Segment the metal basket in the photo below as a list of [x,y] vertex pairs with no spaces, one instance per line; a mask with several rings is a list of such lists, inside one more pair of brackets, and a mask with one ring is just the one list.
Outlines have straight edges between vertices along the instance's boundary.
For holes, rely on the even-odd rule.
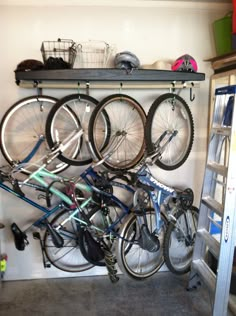
[[113,49],[110,45],[105,42],[101,41],[89,41],[77,45],[77,54],[76,67],[81,68],[106,68],[108,64],[109,59],[112,53]]
[[59,39],[56,41],[43,41],[41,47],[41,51],[44,63],[48,62],[47,61],[50,57],[57,58],[62,58],[64,62],[68,63],[69,67],[72,68],[74,64],[77,52],[76,48],[76,44],[73,40],[67,39]]

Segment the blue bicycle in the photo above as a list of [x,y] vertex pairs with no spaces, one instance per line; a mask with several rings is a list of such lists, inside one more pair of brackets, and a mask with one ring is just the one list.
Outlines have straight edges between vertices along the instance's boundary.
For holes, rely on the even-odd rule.
[[187,273],[190,269],[198,219],[198,209],[192,205],[193,201],[193,193],[191,189],[187,189],[183,191],[177,190],[165,185],[154,178],[151,173],[147,164],[144,164],[135,175],[136,179],[136,185],[140,188],[135,192],[134,199],[134,205],[133,212],[127,217],[125,222],[121,227],[119,233],[122,238],[117,239],[116,250],[116,257],[120,268],[131,277],[137,279],[148,277],[157,272],[164,262],[173,273],[180,274]]

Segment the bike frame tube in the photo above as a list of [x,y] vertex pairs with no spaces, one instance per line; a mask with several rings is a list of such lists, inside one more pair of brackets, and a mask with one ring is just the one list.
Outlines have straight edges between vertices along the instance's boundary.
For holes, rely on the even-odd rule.
[[[101,179],[101,176],[94,170],[93,166],[91,166],[85,170],[80,176],[89,186],[93,186],[93,185],[89,179],[88,176],[89,176],[93,179]],[[114,181],[109,181],[109,183],[113,186],[115,186],[126,190],[132,193],[136,192],[135,191],[130,185],[125,184]]]
[[[67,181],[71,180],[69,179],[68,178],[53,174],[48,171],[44,169],[43,169],[39,171],[38,175],[41,177],[49,177],[55,180],[60,180],[58,181],[63,180]],[[75,185],[77,188],[87,192],[91,192],[92,191],[89,185],[81,183],[76,183]]]
[[33,157],[41,145],[45,140],[45,137],[43,136],[41,136],[37,142],[34,147],[31,151],[20,163],[21,164],[23,164],[29,162]]
[[[156,190],[154,191],[150,191],[150,195],[155,212],[156,216],[156,223],[157,231],[160,229],[163,223],[162,223],[160,207],[161,203],[161,197],[163,194],[169,196],[174,196],[176,192],[175,189],[172,188],[163,184],[155,179],[151,174],[146,171],[146,167],[144,165],[138,172],[138,177],[139,181],[146,185],[150,186]],[[158,191],[158,195],[157,193],[156,191]]]
[[45,213],[46,214],[31,225],[38,227],[43,220],[47,218],[53,214],[58,210],[62,208],[62,204],[58,204],[58,205],[51,209],[44,207],[30,199],[17,193],[12,189],[1,182],[0,183],[0,187],[6,191],[14,195],[24,201],[28,204],[36,208]]

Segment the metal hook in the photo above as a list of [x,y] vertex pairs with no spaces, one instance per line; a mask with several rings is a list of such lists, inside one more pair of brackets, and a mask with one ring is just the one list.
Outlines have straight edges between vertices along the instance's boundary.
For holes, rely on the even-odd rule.
[[192,90],[194,86],[194,83],[191,83],[192,87],[190,89],[190,100],[191,102],[194,101],[195,97],[195,94],[193,94]]
[[37,90],[37,94],[38,96],[42,96],[42,88],[41,88],[38,86],[39,82],[35,80],[33,84],[34,88],[38,89]]
[[172,83],[171,81],[172,87],[170,89],[170,93],[175,93],[175,81],[173,81]]
[[78,84],[78,99],[80,102],[80,82],[78,82],[77,86]]
[[120,88],[119,92],[121,95],[122,92],[123,84],[124,83],[120,82]]
[[89,97],[89,93],[90,83],[88,82],[86,82],[86,93]]

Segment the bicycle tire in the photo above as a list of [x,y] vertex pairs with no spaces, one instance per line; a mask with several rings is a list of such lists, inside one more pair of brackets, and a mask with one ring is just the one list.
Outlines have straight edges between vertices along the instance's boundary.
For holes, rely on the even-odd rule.
[[[73,94],[65,97],[59,100],[54,106],[50,112],[47,119],[46,124],[46,133],[48,144],[52,149],[55,145],[57,136],[59,142],[63,140],[67,137],[75,130],[82,128],[84,133],[81,137],[73,142],[65,152],[61,153],[58,157],[60,160],[70,165],[79,166],[86,165],[92,162],[91,153],[87,145],[87,135],[88,127],[90,116],[94,109],[97,105],[98,101],[92,97],[84,94]],[[104,120],[107,120],[104,117],[105,114],[103,113]]]
[[178,95],[171,93],[167,93],[158,97],[151,106],[147,116],[147,120],[145,132],[145,137],[148,154],[151,154],[155,152],[155,144],[163,133],[167,131],[167,136],[176,131],[177,133],[167,145],[164,151],[156,161],[156,165],[165,170],[173,170],[178,168],[185,162],[189,155],[192,147],[194,136],[194,126],[192,114],[185,100]]
[[[106,215],[104,215],[103,211],[100,206],[94,206],[92,210],[88,212],[87,216],[92,224],[93,225],[103,230],[103,231],[110,225],[118,219],[120,213],[124,212],[119,210],[122,209],[113,201],[112,205],[106,205]],[[104,234],[91,227],[86,227],[84,228],[89,231],[92,237],[95,241],[100,243],[102,249],[104,249],[104,246],[110,250],[113,244],[115,239],[115,235],[111,235],[108,237],[104,237]],[[85,230],[81,229],[79,233],[80,246],[81,252],[88,262],[94,265],[99,266],[106,266],[104,259],[96,260],[90,256],[88,248],[86,244],[85,235]],[[116,229],[117,231],[118,227],[117,225]]]
[[[164,240],[164,254],[165,262],[169,270],[175,274],[180,275],[185,274],[189,272],[191,267],[192,257],[194,244],[197,228],[197,224],[199,212],[198,208],[193,206],[187,211],[181,209],[177,211],[176,215],[174,215],[176,219],[176,223],[170,222],[167,229]],[[187,227],[186,222],[187,223],[185,215],[189,218],[189,221],[191,225],[191,236],[187,236],[191,239],[188,241],[185,237],[181,231],[176,225],[180,225],[185,234]]]
[[[64,227],[56,231],[64,238],[64,245],[60,248],[56,248],[53,243],[50,234],[46,231],[43,241],[43,245],[45,252],[46,256],[50,263],[60,270],[68,272],[80,272],[85,271],[92,268],[94,266],[86,260],[83,256],[80,250],[79,243],[78,231],[77,222],[72,219],[62,226]],[[63,222],[69,216],[72,211],[63,210],[57,215],[54,218],[51,222],[51,226],[55,228]]]
[[[159,238],[160,243],[160,247],[158,251],[154,252],[150,252],[142,248],[137,242],[140,238],[138,225],[138,217],[133,213],[131,213],[125,222],[121,227],[119,233],[121,238],[117,239],[116,248],[116,256],[118,265],[123,272],[131,278],[137,280],[142,280],[152,276],[154,274],[160,269],[164,262],[163,251],[163,245],[164,237],[166,226],[166,217],[162,214],[162,219],[164,224],[161,230]],[[155,222],[155,213],[154,209],[146,209],[145,214],[149,217],[148,221],[150,232],[154,232],[156,223]],[[126,240],[131,240],[133,244],[130,247],[130,243]],[[135,234],[136,243],[134,243],[134,239],[133,234]]]
[[[114,94],[105,98],[101,101],[93,112],[90,119],[88,134],[90,145],[94,154],[98,160],[106,159],[103,163],[105,167],[111,170],[127,170],[132,168],[142,159],[145,148],[144,134],[146,119],[146,115],[142,107],[136,100],[125,94]],[[101,147],[101,143],[106,139],[106,129],[101,124],[101,113],[105,110],[108,116],[110,125],[109,136],[109,140],[106,144],[106,146]],[[107,155],[114,147],[115,149],[108,160]]]
[[[45,128],[46,118],[52,106],[56,103],[57,99],[49,96],[31,96],[20,100],[11,106],[4,115],[0,124],[0,149],[7,162],[11,165],[17,164],[24,160],[34,147],[40,137],[45,137]],[[46,140],[45,139],[34,156],[30,159],[29,164],[32,164],[29,170],[25,168],[20,169],[23,173],[30,174],[34,169],[33,164],[37,162],[42,157],[51,151]],[[54,173],[58,173],[68,168],[68,165],[56,159],[48,166],[48,170]]]

